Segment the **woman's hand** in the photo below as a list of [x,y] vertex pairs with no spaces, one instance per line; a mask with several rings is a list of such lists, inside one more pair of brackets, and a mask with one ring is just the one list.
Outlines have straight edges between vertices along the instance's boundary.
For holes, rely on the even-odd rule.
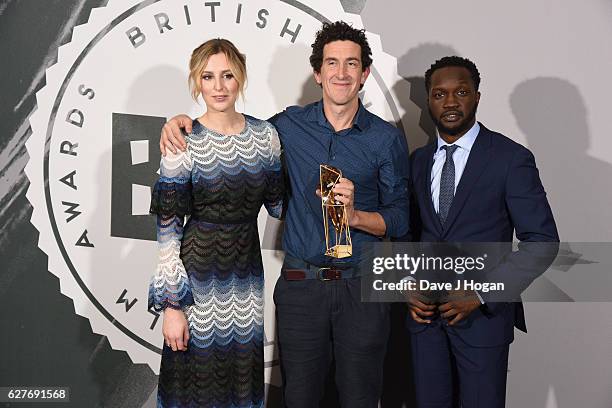
[[165,308],[164,313],[162,331],[165,343],[175,351],[186,351],[189,338],[189,329],[187,320],[183,311],[170,308]]

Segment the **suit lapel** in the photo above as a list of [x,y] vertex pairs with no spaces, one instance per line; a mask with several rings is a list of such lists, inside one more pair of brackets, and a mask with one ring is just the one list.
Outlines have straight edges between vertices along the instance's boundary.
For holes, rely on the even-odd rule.
[[491,136],[488,130],[480,123],[481,128],[472,148],[469,157],[462,175],[450,208],[444,227],[443,235],[447,235],[458,215],[462,209],[476,182],[486,167],[491,157]]
[[442,226],[439,218],[435,210],[431,193],[431,173],[433,165],[433,157],[437,147],[437,140],[427,146],[426,157],[427,158],[426,165],[426,172],[421,187],[425,193],[425,201],[426,210],[429,216],[433,221],[433,223],[439,236],[442,234]]

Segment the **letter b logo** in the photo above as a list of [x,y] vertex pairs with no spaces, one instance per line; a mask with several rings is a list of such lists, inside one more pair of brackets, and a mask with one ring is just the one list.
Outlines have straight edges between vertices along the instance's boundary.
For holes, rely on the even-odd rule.
[[161,155],[158,146],[159,135],[166,118],[126,114],[112,113],[112,181],[111,204],[111,236],[149,240],[156,240],[155,217],[148,215],[151,189],[158,177],[159,164]]

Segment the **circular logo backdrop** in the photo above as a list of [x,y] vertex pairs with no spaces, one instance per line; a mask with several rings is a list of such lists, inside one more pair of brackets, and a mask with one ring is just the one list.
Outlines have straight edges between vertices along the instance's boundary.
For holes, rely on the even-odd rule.
[[[33,133],[27,144],[30,159],[26,171],[31,183],[27,196],[34,208],[32,222],[40,231],[39,246],[48,254],[50,271],[59,277],[62,292],[73,299],[76,312],[90,319],[93,331],[107,336],[113,348],[127,352],[135,363],[145,363],[158,372],[162,340],[160,315],[146,308],[148,283],[155,270],[157,259],[155,219],[148,214],[151,187],[158,176],[160,155],[158,142],[161,127],[169,117],[182,112],[198,117],[203,111],[203,103],[197,104],[190,99],[187,83],[188,61],[192,50],[210,37],[230,38],[246,56],[249,80],[246,94],[238,109],[257,117],[267,118],[289,105],[309,103],[321,97],[320,88],[314,83],[308,59],[315,34],[323,21],[346,20],[361,28],[360,17],[344,12],[340,3],[327,0],[295,1],[250,0],[186,1],[156,0],[111,0],[106,7],[93,9],[88,23],[74,29],[72,42],[58,49],[58,63],[47,70],[46,85],[37,95],[38,109],[31,118]],[[375,63],[370,77],[361,93],[362,100],[369,110],[401,127],[402,111],[394,92],[409,92],[407,83],[397,76],[395,59],[384,53],[377,35],[368,34],[373,50]],[[281,225],[262,212],[258,218],[266,278],[265,356],[268,382],[277,386],[280,381],[277,370],[272,293],[282,262],[279,240]]]

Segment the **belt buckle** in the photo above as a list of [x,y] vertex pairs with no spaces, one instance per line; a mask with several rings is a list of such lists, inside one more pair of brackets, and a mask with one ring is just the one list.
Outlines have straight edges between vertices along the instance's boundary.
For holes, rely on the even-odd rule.
[[[342,270],[337,268],[329,267],[320,267],[319,269],[318,267],[316,274],[316,278],[321,281],[327,281],[341,279],[341,274]],[[330,271],[335,272],[336,276],[335,278],[326,278],[322,276],[322,271]]]
[[316,278],[321,281],[328,281],[332,280],[330,278],[326,278],[322,276],[322,272],[326,270],[330,270],[333,268],[327,267],[321,267],[317,269],[316,274]]

